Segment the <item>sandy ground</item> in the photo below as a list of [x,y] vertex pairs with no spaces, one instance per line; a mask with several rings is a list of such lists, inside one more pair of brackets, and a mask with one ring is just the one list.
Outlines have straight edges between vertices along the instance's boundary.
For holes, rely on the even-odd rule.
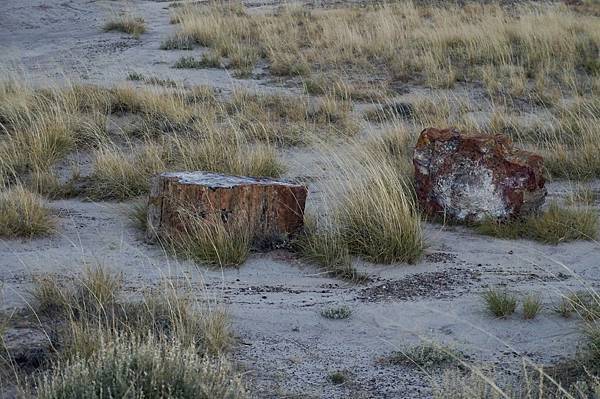
[[[416,265],[369,265],[356,260],[357,267],[370,275],[372,281],[358,286],[324,276],[321,271],[284,251],[253,255],[240,269],[212,270],[177,261],[164,255],[159,248],[145,244],[139,232],[127,222],[128,203],[92,203],[75,199],[51,202],[60,226],[55,236],[30,241],[6,240],[0,242],[1,309],[24,306],[33,274],[53,273],[64,279],[75,278],[87,264],[100,264],[123,274],[126,292],[133,294],[171,279],[196,295],[209,295],[227,304],[238,341],[232,356],[247,373],[255,397],[376,398],[430,398],[430,376],[411,367],[383,365],[378,360],[395,350],[425,340],[448,344],[464,352],[473,361],[515,370],[522,356],[546,364],[574,354],[580,339],[580,321],[564,319],[551,310],[564,292],[600,286],[600,244],[589,241],[549,246],[526,241],[509,241],[480,236],[465,228],[426,225],[429,245],[425,258]],[[235,80],[224,70],[177,70],[170,67],[182,54],[197,55],[202,51],[160,51],[157,46],[174,29],[168,22],[168,2],[142,1],[128,3],[129,8],[144,16],[150,29],[138,41],[120,33],[105,33],[100,30],[108,14],[122,3],[66,0],[5,0],[0,8],[0,65],[20,65],[35,83],[66,78],[109,85],[124,81],[130,70],[191,84],[209,84],[227,90],[236,84],[267,90],[275,87],[265,79]],[[520,294],[540,293],[546,309],[533,321],[522,320],[519,311],[507,320],[495,320],[486,313],[480,294],[489,286],[503,285]],[[292,177],[305,176],[316,178],[320,167],[300,168],[308,154],[288,154]],[[327,320],[319,314],[323,307],[344,304],[353,308],[353,315],[347,320]],[[333,386],[326,378],[330,371],[345,370],[351,377],[347,384]],[[563,198],[571,187],[566,182],[549,183],[550,197]],[[319,197],[312,186],[309,207]],[[600,182],[591,182],[595,191],[600,191]]]

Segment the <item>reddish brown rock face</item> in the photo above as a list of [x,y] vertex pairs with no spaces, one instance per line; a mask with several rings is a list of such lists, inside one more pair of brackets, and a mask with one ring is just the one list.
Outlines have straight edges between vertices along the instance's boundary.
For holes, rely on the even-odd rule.
[[217,215],[226,223],[232,222],[235,218],[242,218],[252,226],[256,240],[276,238],[281,239],[293,234],[303,227],[303,217],[307,190],[305,186],[278,180],[231,176],[204,172],[179,172],[175,173],[164,173],[152,179],[149,199],[148,220],[148,239],[175,231],[181,231],[186,222],[186,217],[204,217]]
[[424,130],[418,139],[414,153],[415,181],[418,199],[425,212],[432,216],[445,215],[450,218],[460,221],[479,221],[486,218],[506,219],[521,215],[526,215],[538,211],[544,201],[546,194],[542,172],[544,158],[529,152],[513,148],[510,139],[501,135],[464,135],[454,129],[440,129],[430,128]]

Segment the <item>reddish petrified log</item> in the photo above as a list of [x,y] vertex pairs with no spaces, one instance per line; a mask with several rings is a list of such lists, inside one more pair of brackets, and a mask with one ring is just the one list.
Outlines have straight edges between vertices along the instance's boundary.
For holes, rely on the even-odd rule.
[[304,186],[285,181],[269,179],[233,176],[204,172],[177,172],[161,174],[152,178],[149,198],[147,239],[151,241],[157,236],[164,236],[183,230],[190,217],[219,217],[227,224],[243,218],[242,223],[248,223],[254,234],[255,241],[267,246],[269,240],[282,240],[295,233],[303,227],[303,219],[307,188]]
[[422,131],[415,148],[413,159],[417,197],[424,211],[433,216],[443,215],[459,221],[480,221],[487,218],[505,219],[537,212],[543,203],[546,195],[543,174],[543,158],[530,152],[513,148],[510,138],[500,135],[470,135],[462,134],[455,129],[442,129],[430,128]]

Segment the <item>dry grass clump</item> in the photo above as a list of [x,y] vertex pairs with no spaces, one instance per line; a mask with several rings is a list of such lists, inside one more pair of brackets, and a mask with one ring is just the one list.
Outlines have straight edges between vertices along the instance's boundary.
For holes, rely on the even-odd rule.
[[536,317],[536,316],[542,308],[542,304],[539,296],[533,295],[527,295],[523,300],[522,306],[523,310],[523,317],[526,319],[532,319]]
[[54,229],[55,223],[51,215],[42,198],[37,194],[28,190],[21,185],[17,185],[10,188],[0,190],[0,236],[5,237],[30,237],[46,234],[50,232]]
[[293,97],[288,95],[272,94],[252,94],[242,90],[236,90],[230,102],[226,104],[226,110],[239,130],[245,134],[250,139],[282,145],[297,145],[307,143],[318,131],[331,132],[348,136],[355,134],[359,127],[351,114],[352,110],[352,103],[346,99],[340,99],[334,96],[328,95],[312,101],[305,96]]
[[550,244],[555,244],[575,240],[594,240],[598,230],[598,215],[593,209],[585,208],[570,209],[561,207],[553,201],[546,210],[540,214],[521,219],[504,222],[500,222],[493,220],[483,221],[475,227],[479,233],[501,238],[527,238]]
[[314,263],[324,268],[332,276],[351,281],[361,281],[366,277],[358,272],[352,265],[352,261],[348,245],[344,237],[337,224],[331,222],[317,223],[315,219],[305,218],[305,228],[303,233],[294,242],[296,248],[302,257],[306,260]]
[[50,399],[103,398],[108,391],[112,397],[177,398],[194,398],[213,399],[240,398],[245,397],[245,390],[240,378],[236,376],[231,365],[223,359],[214,359],[199,355],[193,346],[186,346],[175,340],[171,342],[158,339],[151,335],[145,338],[139,337],[118,336],[101,342],[101,348],[98,352],[86,359],[76,358],[66,362],[38,380],[36,397]]
[[163,291],[146,293],[142,302],[123,302],[121,294],[121,279],[102,267],[89,268],[75,283],[60,283],[49,275],[37,278],[31,292],[33,299],[32,308],[43,328],[47,329],[55,354],[49,358],[49,371],[40,370],[31,381],[31,387],[40,397],[55,398],[105,397],[105,392],[117,393],[121,397],[134,392],[137,397],[170,397],[177,398],[198,397],[215,398],[244,397],[244,387],[238,375],[222,356],[231,343],[228,319],[225,313],[218,309],[211,309],[204,305],[195,306],[190,300],[178,296],[172,286],[166,285]]
[[595,28],[598,18],[578,14],[561,5],[519,5],[516,10],[501,7],[495,4],[478,7],[461,7],[454,5],[419,5],[409,2],[358,8],[351,7],[310,11],[291,6],[284,6],[272,13],[251,16],[244,12],[231,13],[229,4],[201,6],[194,5],[177,10],[178,31],[170,42],[192,42],[215,49],[224,57],[230,57],[241,50],[269,59],[273,74],[304,74],[310,69],[331,69],[369,71],[383,66],[391,77],[398,79],[416,78],[434,87],[451,87],[457,79],[477,78],[478,66],[485,70],[496,64],[498,69],[486,73],[507,83],[513,92],[518,93],[524,75],[546,80],[554,76],[574,76],[579,68],[592,72],[600,37]]
[[167,242],[177,254],[193,261],[221,267],[238,266],[245,262],[250,252],[253,239],[253,232],[252,225],[241,215],[232,220],[224,221],[220,215],[209,215],[205,217],[200,217],[196,213],[181,209],[181,215],[186,221],[182,223],[183,229],[172,233]]
[[552,177],[579,179],[595,178],[600,176],[600,161],[596,155],[599,149],[600,125],[600,101],[584,101],[569,108],[557,110],[551,126],[548,130],[547,137],[538,144],[545,156],[545,166]]
[[339,225],[351,253],[361,256],[369,261],[379,263],[407,262],[412,263],[416,262],[422,254],[425,246],[420,214],[417,209],[411,187],[406,177],[395,166],[376,154],[369,152],[351,162],[340,160],[341,173],[343,181],[342,200],[336,211],[335,220]]
[[143,18],[134,16],[128,13],[122,13],[124,14],[112,16],[111,19],[106,22],[103,28],[105,32],[112,31],[118,31],[130,34],[138,39],[146,30],[146,24]]
[[159,143],[147,143],[124,149],[114,145],[104,146],[98,149],[94,155],[93,171],[91,177],[91,185],[85,194],[94,199],[115,199],[122,200],[143,194],[148,191],[150,176],[166,170],[166,151]]
[[505,318],[513,314],[516,309],[517,301],[516,297],[506,291],[500,291],[496,289],[488,289],[483,295],[487,307],[490,312],[495,316],[499,318]]
[[153,175],[170,170],[205,171],[259,177],[279,177],[285,169],[273,147],[266,145],[251,145],[234,133],[218,131],[208,131],[203,137],[173,134],[169,139],[147,142],[127,147],[121,147],[114,144],[103,146],[96,150],[90,184],[86,194],[92,199],[115,199],[122,200],[146,193],[149,188],[149,178]]
[[331,95],[341,99],[356,101],[373,102],[378,102],[385,101],[389,95],[393,94],[389,88],[388,82],[384,81],[374,82],[352,82],[339,76],[318,75],[307,78],[303,82],[304,88],[307,93],[315,95]]
[[0,182],[11,182],[30,173],[51,173],[55,163],[77,147],[92,146],[101,141],[105,137],[107,105],[100,90],[96,90],[88,86],[71,85],[61,88],[33,90],[21,81],[15,79],[0,83],[0,130],[4,133],[0,139]]
[[192,171],[199,170],[245,176],[264,177],[278,177],[284,172],[285,168],[279,160],[274,148],[267,145],[251,145],[237,133],[225,135],[217,132],[210,134],[203,140],[178,136],[174,136],[171,142],[173,154],[173,163],[177,169]]

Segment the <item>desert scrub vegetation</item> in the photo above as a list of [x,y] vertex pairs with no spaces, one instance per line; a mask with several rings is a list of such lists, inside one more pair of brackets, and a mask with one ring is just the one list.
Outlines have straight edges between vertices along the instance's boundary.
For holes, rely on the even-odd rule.
[[[307,69],[347,70],[348,66],[357,70],[376,70],[383,65],[386,75],[396,79],[416,79],[435,87],[450,87],[459,79],[482,79],[482,75],[491,73],[486,70],[495,66],[494,77],[506,82],[518,93],[520,75],[531,76],[542,80],[553,74],[560,76],[575,76],[580,69],[588,73],[596,73],[597,52],[600,36],[595,28],[597,17],[581,15],[563,5],[541,5],[523,4],[514,9],[504,8],[496,4],[482,6],[420,5],[410,2],[396,3],[359,8],[352,7],[308,10],[286,5],[269,14],[249,15],[240,4],[236,6],[236,12],[232,13],[230,4],[201,6],[193,5],[178,9],[176,17],[179,29],[168,42],[192,43],[212,48],[224,57],[235,57],[240,50],[257,54],[269,61],[274,74],[296,74]],[[542,28],[533,31],[531,26]]]
[[490,220],[481,222],[476,228],[479,233],[501,238],[528,238],[545,243],[554,244],[575,240],[594,240],[598,230],[598,215],[594,209],[586,208],[562,208],[555,202],[551,202],[547,210],[539,214],[520,219],[508,221],[500,221]]
[[28,174],[52,174],[55,164],[76,148],[88,148],[103,140],[106,135],[106,114],[111,106],[104,96],[104,92],[92,86],[66,85],[65,87],[35,90],[27,86],[25,82],[17,78],[10,78],[0,84],[0,129],[3,133],[0,139],[0,183],[9,184]]
[[135,38],[139,38],[146,30],[146,24],[143,18],[134,16],[129,13],[121,13],[123,14],[115,15],[111,16],[109,20],[105,24],[103,28],[105,32],[113,31],[117,31],[130,34]]
[[16,185],[9,188],[0,189],[0,237],[31,237],[50,233],[54,229],[55,223],[50,211],[41,197],[37,194],[20,185]]
[[[32,300],[29,312],[33,312],[52,343],[50,352],[33,373],[27,375],[27,385],[21,387],[25,393],[36,393],[36,397],[53,398],[105,398],[107,391],[125,398],[135,392],[135,397],[212,398],[245,398],[244,383],[224,355],[232,342],[227,314],[209,301],[192,301],[189,297],[180,296],[168,281],[158,290],[145,292],[141,301],[131,302],[123,300],[121,278],[103,267],[87,267],[83,274],[72,281],[61,282],[49,275],[37,276],[30,291]],[[20,373],[18,360],[9,365]]]
[[199,355],[193,346],[184,346],[181,342],[160,340],[151,335],[147,338],[118,336],[102,344],[101,349],[87,359],[73,358],[39,379],[37,384],[38,398],[50,399],[103,398],[108,391],[112,397],[177,398],[186,399],[241,398],[245,396],[244,386],[238,377],[231,378],[234,373],[231,365],[223,360],[213,359]]
[[113,199],[122,200],[148,193],[150,176],[172,170],[192,171],[197,170],[260,177],[279,177],[285,169],[273,147],[266,145],[252,145],[241,137],[233,138],[234,134],[224,135],[216,131],[202,137],[173,134],[168,138],[121,146],[113,143],[99,147],[93,154],[93,169],[86,195],[94,200]]

